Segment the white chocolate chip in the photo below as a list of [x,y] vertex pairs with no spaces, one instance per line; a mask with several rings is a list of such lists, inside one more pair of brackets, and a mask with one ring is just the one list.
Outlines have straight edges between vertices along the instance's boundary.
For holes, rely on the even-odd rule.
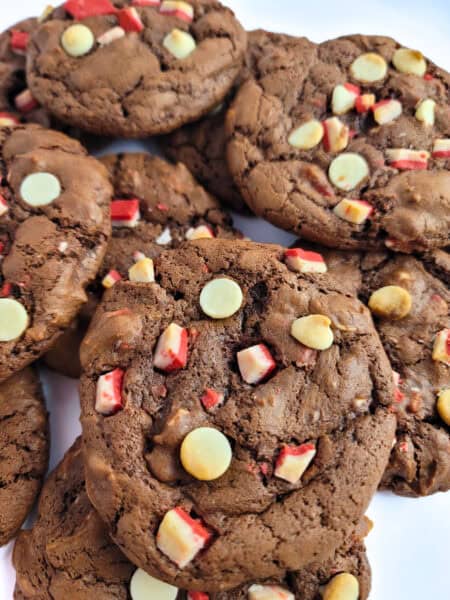
[[399,72],[416,75],[422,77],[426,74],[427,64],[425,59],[420,51],[405,48],[401,48],[395,51],[392,61],[395,67]]
[[226,436],[216,429],[208,427],[202,427],[192,430],[184,439],[180,451],[180,456],[181,462],[185,470],[195,478],[202,481],[211,481],[219,478],[227,471],[231,463],[232,457],[232,452],[230,444]]
[[78,23],[70,26],[63,32],[61,39],[61,44],[67,54],[73,57],[80,57],[89,53],[95,44],[95,40],[93,32],[85,25]]
[[326,316],[318,314],[313,314],[298,319],[293,322],[291,329],[291,334],[297,341],[310,348],[317,350],[325,350],[331,347],[334,340],[334,336],[331,327],[331,320]]
[[425,99],[418,104],[415,114],[416,119],[423,123],[427,126],[433,126],[435,122],[435,112],[436,102],[431,99]]
[[381,317],[396,320],[402,319],[410,313],[412,306],[412,299],[410,293],[405,289],[399,286],[389,285],[380,288],[371,294],[369,301],[369,307],[373,313]]
[[49,205],[59,197],[61,193],[61,185],[58,178],[50,173],[42,172],[28,175],[22,182],[20,189],[20,193],[23,200],[30,206],[37,207]]
[[145,572],[141,569],[137,569],[132,576],[130,583],[130,593],[132,600],[148,600],[152,599],[157,600],[175,600],[177,596],[178,592],[177,588],[155,578]]
[[385,78],[387,71],[387,64],[385,60],[381,55],[374,53],[366,53],[359,56],[352,64],[350,68],[351,73],[354,78],[359,81],[369,83],[379,81]]
[[14,299],[8,298],[0,299],[0,342],[7,342],[12,341],[20,337],[28,327],[29,323],[29,319],[28,314],[24,306]]
[[450,426],[450,388],[439,391],[437,405],[437,410],[439,415],[446,425]]
[[167,245],[171,243],[172,239],[171,233],[169,228],[167,226],[160,235],[155,240],[158,245]]
[[230,279],[222,277],[213,280],[207,283],[202,290],[200,296],[200,306],[205,314],[214,319],[224,319],[230,317],[238,311],[242,305],[243,297],[242,291],[239,285],[234,281]]
[[323,600],[358,600],[359,596],[359,583],[357,578],[351,574],[347,573],[340,573],[334,577],[326,586],[323,593]]
[[151,283],[155,281],[154,270],[154,264],[152,259],[145,257],[136,262],[128,271],[130,281],[145,283]]
[[210,239],[214,238],[214,234],[212,230],[209,226],[205,225],[201,225],[189,228],[185,234],[185,238],[190,241],[202,239]]
[[176,28],[166,35],[163,41],[163,46],[175,57],[180,60],[187,58],[196,48],[196,43],[193,37],[188,33]]
[[355,188],[365,179],[369,176],[369,167],[367,162],[361,155],[354,153],[344,153],[335,158],[332,162],[329,169],[329,177],[332,183],[338,188],[344,191],[349,191]]
[[301,125],[291,133],[288,139],[289,144],[294,147],[303,150],[309,150],[319,144],[323,137],[324,132],[322,125],[318,120],[313,119],[306,122]]

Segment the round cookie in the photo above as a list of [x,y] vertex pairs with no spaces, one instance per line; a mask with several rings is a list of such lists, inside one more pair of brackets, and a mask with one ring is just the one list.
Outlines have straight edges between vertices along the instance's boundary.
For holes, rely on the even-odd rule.
[[246,34],[230,10],[213,0],[194,0],[176,5],[172,2],[163,1],[154,5],[137,5],[127,0],[104,0],[87,4],[84,0],[71,0],[52,12],[32,38],[28,54],[27,75],[31,91],[49,111],[64,122],[99,135],[143,138],[153,134],[167,133],[205,114],[226,96],[240,70],[246,48]]
[[449,242],[450,214],[450,164],[449,75],[415,51],[403,49],[391,38],[357,35],[336,39],[317,45],[305,39],[261,32],[259,44],[253,37],[248,59],[256,76],[242,86],[227,115],[228,161],[231,172],[244,198],[254,212],[275,224],[302,237],[331,247],[375,249],[387,246],[396,250],[408,252],[446,246]]
[[382,481],[382,486],[402,495],[423,496],[450,489],[450,292],[450,256],[446,251],[439,250],[421,257],[382,252],[370,254],[325,251],[324,255],[329,272],[371,307],[376,326],[395,373],[396,389],[393,410],[397,416],[398,422],[396,437],[389,464]]
[[[287,570],[298,570],[313,562],[326,560],[344,541],[359,522],[382,476],[392,445],[396,418],[387,410],[394,392],[391,370],[366,308],[351,296],[341,293],[329,277],[298,275],[286,267],[284,248],[236,240],[201,240],[162,254],[155,261],[156,284],[120,282],[105,294],[81,348],[83,371],[81,383],[82,421],[88,495],[117,543],[134,564],[180,588],[208,591],[227,590],[249,581],[282,576]],[[188,472],[181,467],[180,446],[188,433],[202,427],[215,428],[229,440],[233,461],[222,477],[207,472],[209,453],[204,437],[190,455],[190,470],[196,451],[201,464]],[[243,295],[242,306],[235,312],[222,301],[230,293],[230,280],[239,286]],[[205,296],[201,292],[211,280],[220,280],[219,293]],[[320,352],[297,341],[307,338],[308,325],[316,340],[312,345],[328,349]],[[226,468],[227,455],[214,448],[220,469]],[[215,310],[231,315],[226,319],[208,318]],[[302,539],[302,552],[298,552],[298,539]]]
[[[142,600],[153,597],[159,600],[195,600],[195,596],[163,584],[157,596],[151,594],[157,581],[138,571],[112,543],[100,519],[88,500],[84,483],[81,444],[79,438],[45,484],[40,502],[38,519],[31,530],[21,532],[16,542],[13,559],[17,574],[14,599],[64,600],[71,598],[86,599],[95,597],[101,600],[121,599]],[[284,581],[264,582],[263,585],[275,584],[301,593],[304,600],[314,600],[319,597],[319,588],[340,572],[350,573],[358,579],[360,591],[359,600],[366,600],[370,586],[370,570],[363,541],[364,531],[358,531],[357,535],[352,537],[325,564],[316,564],[300,572],[288,576]],[[230,592],[209,595],[209,600],[235,600],[250,597],[247,586]],[[145,595],[138,593],[136,582],[140,578],[148,581]]]
[[27,368],[0,384],[0,547],[14,537],[28,515],[38,495],[48,465],[49,437],[47,415],[38,376],[31,368]]
[[[202,188],[182,163],[174,166],[155,156],[143,153],[105,156],[101,160],[107,169],[114,189],[113,214],[113,234],[96,281],[89,289],[89,300],[73,324],[45,357],[46,364],[61,373],[74,377],[80,376],[79,348],[97,304],[105,288],[102,282],[111,272],[125,279],[129,278],[131,269],[142,254],[153,260],[165,249],[179,246],[187,237],[206,236],[216,236],[222,238],[242,237],[240,233],[232,228],[231,219],[221,209],[219,203]],[[127,223],[116,219],[119,210],[130,209]],[[134,204],[117,204],[117,200],[134,201]],[[107,279],[105,285],[114,282]]]
[[109,205],[112,192],[104,167],[88,155],[80,144],[62,134],[33,125],[19,125],[13,128],[0,128],[1,149],[0,164],[3,175],[0,195],[0,381],[29,364],[47,351],[72,320],[87,298],[85,288],[95,276],[103,258],[110,233]]

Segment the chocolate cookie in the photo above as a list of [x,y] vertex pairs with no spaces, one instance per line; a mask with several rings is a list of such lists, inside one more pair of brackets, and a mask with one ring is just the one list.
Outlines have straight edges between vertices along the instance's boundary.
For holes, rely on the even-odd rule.
[[38,377],[30,367],[0,384],[0,546],[5,544],[14,537],[28,515],[37,497],[47,468],[49,447],[47,415]]
[[153,278],[151,261],[165,249],[179,246],[181,242],[202,237],[236,238],[242,235],[232,228],[231,220],[221,209],[219,203],[206,192],[195,180],[183,164],[173,166],[158,157],[142,153],[105,156],[101,160],[108,170],[115,195],[112,206],[113,234],[96,282],[89,289],[89,301],[72,325],[46,356],[46,363],[56,370],[73,377],[78,377],[80,373],[79,356],[79,347],[103,290],[120,278],[137,278],[149,281]]
[[83,0],[68,0],[63,6],[52,13],[33,37],[29,49],[27,68],[28,82],[33,93],[49,111],[63,121],[96,134],[142,138],[151,135],[169,132],[204,115],[226,96],[240,70],[246,48],[246,34],[230,10],[213,0],[193,0],[189,3],[167,1],[137,4],[128,0],[97,0],[87,3]]
[[368,304],[371,309],[383,344],[393,367],[396,386],[394,409],[398,419],[396,442],[381,485],[402,495],[421,496],[450,489],[450,294],[450,258],[449,253],[440,250],[423,257],[418,257],[382,252],[370,254],[327,251],[323,253],[330,273]]
[[[40,502],[38,520],[31,530],[21,532],[16,542],[13,559],[17,574],[15,599],[65,600],[69,598],[106,600],[117,599],[142,600],[152,598],[159,600],[205,600],[204,596],[184,592],[154,579],[132,565],[110,540],[104,526],[89,502],[85,489],[80,439],[78,440],[46,482]],[[366,600],[370,586],[370,570],[362,538],[364,530],[346,542],[327,563],[314,565],[303,571],[290,575],[286,581],[265,582],[261,585],[246,586],[229,592],[209,595],[209,600],[236,600],[240,598],[260,598],[255,593],[267,590],[266,585],[282,586],[287,600],[291,598],[288,589],[301,592],[303,600],[314,600],[319,597],[319,587],[324,584],[333,585],[336,573],[345,573],[345,578],[355,585],[355,579],[360,591],[359,600]]]
[[391,369],[372,324],[369,311],[353,297],[340,293],[328,276],[298,275],[287,268],[282,247],[240,241],[202,240],[162,254],[155,261],[156,283],[119,282],[105,294],[82,346],[81,403],[88,493],[116,542],[135,565],[179,587],[207,591],[227,590],[246,582],[273,577],[328,559],[358,524],[386,466],[393,439],[396,418],[385,408],[391,403],[394,392]]
[[85,288],[95,276],[103,258],[110,231],[109,205],[112,191],[104,167],[86,153],[79,143],[62,134],[33,125],[0,129],[0,165],[2,176],[0,192],[0,340],[0,381],[29,364],[50,348],[52,344],[70,323],[86,299]]
[[234,179],[251,209],[276,225],[310,240],[339,248],[381,248],[385,246],[407,252],[447,246],[449,242],[450,216],[450,143],[449,94],[450,76],[422,56],[420,52],[402,48],[390,38],[358,35],[341,38],[316,45],[305,39],[261,32],[259,43],[253,37],[249,61],[255,77],[243,85],[227,115],[228,161]]

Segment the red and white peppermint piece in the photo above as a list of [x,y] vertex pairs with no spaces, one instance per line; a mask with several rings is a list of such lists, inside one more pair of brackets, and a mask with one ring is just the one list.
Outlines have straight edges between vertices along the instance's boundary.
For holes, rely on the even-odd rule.
[[276,364],[267,346],[263,344],[259,344],[243,350],[237,353],[237,359],[240,372],[242,377],[247,384],[257,384],[268,376],[275,368]]
[[361,114],[368,112],[376,102],[376,98],[374,94],[363,94],[357,98],[355,102],[355,107],[358,113]]
[[122,279],[122,277],[119,272],[113,269],[114,270],[110,270],[108,274],[103,278],[102,283],[103,286],[108,289],[112,287],[116,283]]
[[434,142],[432,154],[433,158],[450,158],[450,138],[442,138],[440,139],[436,139]]
[[7,213],[9,209],[8,205],[6,201],[3,196],[0,195],[0,217]]
[[383,125],[388,123],[398,118],[402,113],[402,104],[398,100],[392,99],[387,99],[381,101],[377,103],[372,106],[373,115],[375,120],[378,124]]
[[26,89],[16,96],[14,100],[15,105],[17,109],[22,113],[27,113],[33,110],[39,106],[38,102],[32,95],[30,89]]
[[430,156],[429,152],[422,150],[416,150],[404,149],[386,149],[386,156],[388,164],[392,167],[401,170],[426,170],[428,167],[428,160]]
[[404,399],[404,395],[401,391],[400,386],[402,383],[401,377],[399,373],[393,370],[392,372],[395,390],[394,391],[394,401],[398,403],[399,403]]
[[144,28],[142,21],[138,12],[135,7],[128,7],[120,10],[117,14],[119,25],[122,28],[127,32],[141,32]]
[[101,46],[105,46],[125,36],[125,31],[121,26],[117,26],[108,30],[97,38],[97,43]]
[[436,336],[434,344],[432,358],[436,361],[441,362],[447,365],[450,365],[450,329],[446,328],[439,332]]
[[11,43],[11,48],[15,53],[24,54],[26,50],[30,37],[29,33],[17,30],[11,30],[11,38],[10,45]]
[[171,323],[163,332],[159,339],[155,350],[154,361],[154,366],[159,369],[165,372],[170,372],[184,368],[187,363],[188,337],[188,333],[186,328],[181,327],[175,323]]
[[125,200],[120,199],[111,201],[111,218],[113,227],[127,227],[131,228],[136,227],[140,219],[139,200],[135,199]]
[[324,132],[323,143],[324,147],[327,152],[339,152],[343,150],[347,147],[349,140],[349,127],[342,122],[338,117],[333,117],[325,120],[323,123]]
[[352,199],[344,199],[336,205],[333,210],[334,214],[340,218],[348,222],[359,225],[365,222],[373,212],[373,206],[369,203],[365,201]]
[[209,226],[205,225],[201,225],[194,228],[189,228],[185,235],[186,239],[190,241],[201,239],[210,239],[215,237],[213,230]]
[[167,512],[164,517],[159,527],[157,534],[156,541],[158,549],[164,554],[180,568],[183,568],[191,562],[195,557],[205,546],[212,537],[211,533],[206,528],[201,521],[193,519],[183,508],[177,507]]
[[169,16],[173,16],[185,21],[189,23],[193,21],[194,15],[194,10],[193,6],[188,3],[183,1],[171,0],[163,0],[163,1],[160,7],[160,13]]
[[95,410],[100,413],[106,416],[113,415],[123,408],[124,405],[122,392],[124,375],[124,371],[117,367],[116,369],[99,377],[97,384]]
[[335,87],[333,91],[331,105],[332,103],[332,112],[336,115],[342,115],[348,112],[354,108],[358,97],[359,97],[361,92],[359,87],[349,83],[347,83],[342,85],[340,84]]
[[209,596],[208,594],[204,592],[194,591],[189,591],[187,595],[188,600],[209,600]]
[[64,9],[75,19],[80,20],[93,16],[114,14],[118,11],[111,2],[110,0],[67,0],[64,5]]
[[225,397],[223,393],[214,390],[210,388],[206,388],[201,398],[201,402],[203,406],[206,410],[210,410],[218,407],[222,405]]
[[316,448],[314,444],[306,443],[298,446],[290,445],[285,445],[281,450],[277,459],[274,472],[275,476],[294,484],[298,482],[310,464],[316,454]]
[[13,127],[19,124],[20,123],[19,119],[12,114],[7,112],[0,112],[0,127]]
[[288,590],[280,586],[276,585],[265,585],[255,584],[249,587],[248,596],[249,600],[295,600],[295,595]]
[[327,273],[327,266],[322,255],[316,252],[304,250],[300,248],[287,249],[285,253],[285,260],[288,267],[294,271],[304,273]]
[[133,6],[142,7],[156,7],[160,6],[161,0],[133,0],[132,3]]
[[172,236],[169,227],[166,227],[160,235],[156,238],[155,242],[159,245],[167,245],[171,243],[172,241]]

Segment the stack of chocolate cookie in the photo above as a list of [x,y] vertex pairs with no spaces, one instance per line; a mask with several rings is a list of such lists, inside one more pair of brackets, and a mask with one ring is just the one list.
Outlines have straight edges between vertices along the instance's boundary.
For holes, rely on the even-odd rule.
[[[383,37],[349,36],[317,45],[305,39],[257,30],[247,35],[231,11],[214,0],[67,0],[63,5],[11,28],[0,37],[0,126],[2,179],[0,193],[0,434],[0,544],[16,536],[38,494],[47,469],[49,438],[45,403],[33,365],[39,358],[56,371],[80,379],[82,435],[43,485],[35,526],[19,533],[14,547],[15,599],[247,600],[367,600],[371,576],[363,541],[371,526],[364,513],[379,486],[407,495],[420,496],[450,489],[450,238],[450,76],[416,52]],[[164,134],[161,146],[173,163],[145,153],[112,155],[95,160],[71,134],[142,138]],[[235,229],[225,207],[253,213],[300,237],[291,249],[250,241]]]

